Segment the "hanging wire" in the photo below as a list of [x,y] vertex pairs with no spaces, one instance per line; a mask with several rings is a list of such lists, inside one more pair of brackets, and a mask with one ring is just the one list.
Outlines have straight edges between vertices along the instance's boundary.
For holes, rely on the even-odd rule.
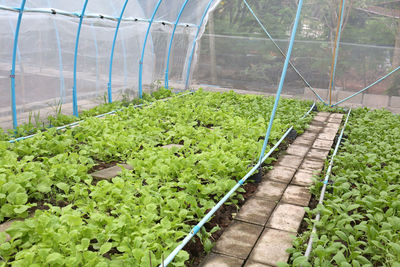
[[344,16],[345,4],[345,0],[342,0],[339,9],[340,10],[340,14],[338,18],[337,31],[336,29],[335,44],[336,44],[333,51],[332,58],[331,72],[329,88],[329,105],[333,104],[332,103],[332,91],[334,88],[336,69],[339,50],[339,46],[341,37],[342,27]]
[[[258,23],[263,30],[266,35],[271,41],[274,45],[279,51],[282,56],[286,59],[287,56],[279,46],[277,43],[270,34],[255,13],[246,0],[243,0],[244,3]],[[290,60],[289,64],[307,86],[314,94],[319,100],[325,104],[327,104],[322,98],[307,81],[304,77],[293,64]]]

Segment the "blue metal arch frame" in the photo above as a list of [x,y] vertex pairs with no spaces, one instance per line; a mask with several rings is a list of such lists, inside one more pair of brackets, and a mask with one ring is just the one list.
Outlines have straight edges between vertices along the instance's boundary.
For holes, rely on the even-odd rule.
[[[63,73],[63,66],[62,51],[60,38],[58,28],[55,19],[53,19],[53,23],[55,31],[57,45],[59,62],[60,83],[60,93],[61,103],[64,103],[65,95],[65,81]],[[47,3],[49,7],[51,7],[50,2],[50,0],[47,0]]]
[[146,45],[150,30],[156,14],[162,1],[163,0],[159,0],[154,10],[150,20],[149,23],[145,37],[142,51],[141,58],[139,62],[139,89],[138,87],[139,93],[139,98],[142,98],[142,83],[143,67],[143,63]]
[[170,57],[173,41],[176,30],[178,24],[182,14],[189,0],[186,0],[183,4],[177,17],[176,21],[175,21],[173,30],[169,44],[169,46],[167,58],[165,74],[165,88],[169,88],[168,80],[169,78],[169,69]]
[[112,103],[112,71],[114,54],[115,46],[121,21],[126,8],[127,4],[129,0],[125,0],[123,7],[120,14],[115,32],[112,46],[110,59],[109,74],[108,93],[108,102],[111,103]]
[[80,34],[84,15],[87,7],[88,1],[89,0],[85,0],[80,16],[80,19],[77,34],[75,46],[74,59],[73,79],[73,115],[77,117],[78,117],[78,113],[77,96],[77,56],[79,44]]
[[198,36],[199,36],[201,28],[204,22],[206,15],[207,15],[212,3],[215,0],[210,0],[206,7],[206,8],[201,18],[200,23],[199,23],[197,32],[193,41],[191,52],[190,56],[188,60],[187,72],[186,77],[185,87],[187,90],[189,86],[189,82],[191,67],[192,63],[196,45]]
[[11,80],[11,97],[13,124],[14,129],[18,126],[17,119],[16,101],[15,84],[15,73],[16,61],[18,45],[18,40],[21,22],[22,21],[22,17],[26,2],[26,0],[22,0],[19,12],[14,39],[13,53],[12,58],[12,67],[10,76]]

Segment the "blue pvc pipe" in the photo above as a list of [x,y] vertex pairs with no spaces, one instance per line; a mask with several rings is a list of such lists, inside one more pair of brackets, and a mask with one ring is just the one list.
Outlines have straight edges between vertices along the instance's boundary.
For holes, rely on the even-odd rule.
[[112,46],[110,59],[109,74],[108,93],[108,102],[111,103],[112,103],[112,71],[114,54],[115,46],[120,26],[121,20],[125,11],[127,4],[129,0],[125,0],[125,2],[121,11],[116,28],[115,32]]
[[299,0],[298,7],[294,24],[291,35],[291,37],[289,45],[288,50],[283,69],[279,85],[276,96],[274,105],[268,126],[267,132],[264,141],[260,157],[259,161],[260,160],[261,161],[264,155],[269,139],[276,112],[279,103],[280,97],[283,87],[287,71],[289,65],[290,59],[294,44],[296,34],[300,18],[303,2],[303,0]]
[[185,87],[187,90],[189,86],[189,82],[191,67],[192,63],[195,49],[196,45],[197,39],[199,35],[206,16],[207,15],[212,3],[215,0],[210,0],[208,3],[199,23],[197,32],[193,41],[192,47],[188,62],[186,78]]
[[148,37],[150,33],[150,30],[156,14],[162,1],[163,0],[158,0],[157,4],[153,12],[150,20],[149,23],[145,37],[143,46],[142,51],[141,58],[139,62],[139,89],[138,87],[139,93],[139,98],[142,98],[142,81],[143,67],[143,63],[146,45]]
[[169,67],[170,57],[173,41],[176,30],[178,24],[182,14],[189,0],[186,0],[183,4],[178,14],[176,21],[175,21],[173,30],[169,44],[169,46],[167,58],[165,76],[165,88],[169,89],[168,78],[169,80],[168,74],[169,76]]
[[14,39],[13,53],[12,60],[12,66],[10,78],[11,78],[11,99],[13,123],[13,127],[15,128],[18,126],[17,119],[16,101],[15,84],[15,70],[16,60],[18,45],[18,40],[21,22],[22,21],[22,17],[25,6],[26,0],[22,0],[20,8],[19,13],[18,19],[15,32]]
[[81,11],[79,24],[77,34],[75,46],[74,59],[73,79],[73,115],[77,117],[78,117],[78,113],[77,94],[77,58],[79,43],[80,35],[83,19],[86,9],[89,0],[85,0],[82,11]]
[[[57,20],[53,19],[53,23],[55,31],[57,45],[59,62],[59,66],[60,82],[60,95],[61,103],[64,103],[65,93],[65,81],[63,73],[63,68],[62,51],[59,33],[56,21]],[[47,0],[47,3],[49,7],[51,6],[49,0]]]
[[[344,19],[345,2],[347,1],[343,0],[342,4],[341,17],[340,23],[339,26],[338,36],[336,44],[335,56],[334,61],[334,65],[332,77],[331,85],[331,90],[334,90],[335,78],[337,62],[338,58],[340,41],[341,37],[342,27]],[[331,102],[331,98],[329,101]],[[330,102],[329,104],[331,104]]]
[[[248,178],[256,172],[261,165],[279,146],[291,131],[293,128],[293,126],[288,129],[280,139],[261,160],[240,180],[206,215],[190,232],[173,251],[158,267],[165,267],[169,265],[175,257],[184,247],[198,232],[201,228],[211,217],[230,197]],[[302,119],[309,115],[312,111],[315,105],[315,102],[305,115],[303,115],[300,119]]]
[[391,72],[384,76],[380,78],[376,81],[369,85],[363,89],[344,99],[338,102],[331,106],[332,107],[334,107],[342,103],[359,94],[367,90],[373,86],[381,82],[396,72],[400,69],[400,66],[397,67],[397,68],[391,71]]
[[[279,51],[284,58],[286,58],[286,55],[276,42],[272,37],[255,13],[246,0],[243,0],[244,3],[258,23],[266,35],[271,41],[274,45]],[[290,60],[289,63],[290,65],[293,69],[299,76],[308,87],[320,101],[326,105],[328,104],[322,99],[322,98],[312,87],[307,81],[304,77],[297,69],[292,63]]]
[[[351,113],[351,109],[350,109],[347,115],[347,117],[344,124],[337,142],[328,167],[323,184],[321,191],[319,202],[318,204],[323,204],[324,196],[325,196],[326,188],[328,184],[335,157],[337,153],[342,140],[343,135],[347,124]],[[310,254],[312,249],[313,239],[313,234],[316,234],[316,225],[315,225],[320,219],[320,211],[318,211],[318,212],[315,219],[311,235],[307,246],[306,251],[304,256],[308,258]]]

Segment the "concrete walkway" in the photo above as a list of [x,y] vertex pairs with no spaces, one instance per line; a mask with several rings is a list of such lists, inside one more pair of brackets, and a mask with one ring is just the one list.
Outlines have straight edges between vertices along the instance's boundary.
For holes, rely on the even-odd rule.
[[289,254],[285,251],[292,246],[292,239],[296,235],[305,214],[304,207],[308,207],[311,196],[309,186],[313,183],[312,176],[317,175],[321,172],[341,123],[343,115],[320,112],[315,116],[308,129],[291,144],[287,150],[285,155],[280,158],[274,168],[266,174],[254,195],[246,202],[232,222],[219,239],[213,249],[200,266],[207,267],[238,267],[242,266],[249,267],[276,266],[276,262],[288,262]]

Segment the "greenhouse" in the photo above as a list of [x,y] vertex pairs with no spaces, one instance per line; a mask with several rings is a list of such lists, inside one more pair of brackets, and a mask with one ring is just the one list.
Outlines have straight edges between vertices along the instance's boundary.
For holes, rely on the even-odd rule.
[[0,0],[0,266],[230,266],[400,266],[400,6],[400,0],[230,0],[107,0]]

